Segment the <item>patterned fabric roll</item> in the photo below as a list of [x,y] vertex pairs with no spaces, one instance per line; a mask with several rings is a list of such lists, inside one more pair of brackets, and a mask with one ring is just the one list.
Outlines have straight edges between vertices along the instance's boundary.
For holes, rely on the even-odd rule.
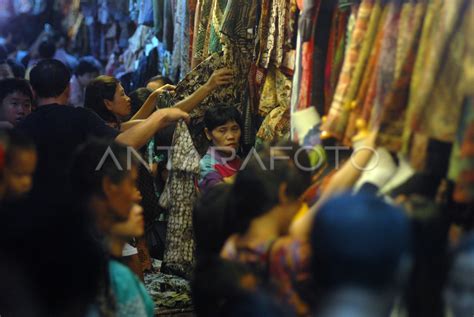
[[[410,36],[401,33],[400,36],[404,37],[409,46],[407,51],[405,51],[407,43],[399,43],[403,48],[397,47],[397,54],[404,56],[403,64],[396,79],[393,83],[390,92],[384,101],[381,117],[380,129],[377,141],[378,145],[383,146],[392,151],[401,151],[403,130],[406,117],[406,110],[408,102],[410,85],[421,34],[423,17],[426,10],[426,5],[422,2],[418,2],[415,7],[406,6],[403,14],[411,18],[410,23],[407,23],[407,29],[402,31]],[[408,8],[412,11],[411,13]]]
[[398,28],[400,16],[401,8],[399,4],[395,2],[389,3],[389,11],[387,21],[385,25],[385,33],[382,45],[382,49],[377,70],[379,73],[377,77],[376,93],[372,107],[371,119],[369,129],[373,129],[378,128],[380,121],[380,116],[384,100],[388,93],[394,80],[397,45]]
[[371,13],[375,2],[374,0],[363,0],[358,11],[358,17],[355,23],[354,29],[351,36],[351,41],[346,56],[334,98],[327,119],[322,128],[330,134],[342,140],[347,123],[350,108],[348,107],[350,102],[348,94],[354,72],[358,62],[364,40],[366,36],[369,25]]

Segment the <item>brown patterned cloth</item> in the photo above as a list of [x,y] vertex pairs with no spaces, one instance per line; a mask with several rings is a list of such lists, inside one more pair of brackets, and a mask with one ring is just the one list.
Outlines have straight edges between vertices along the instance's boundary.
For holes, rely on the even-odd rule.
[[195,150],[192,139],[187,126],[184,122],[179,122],[176,128],[173,143],[173,148],[170,154],[170,159],[172,166],[164,191],[160,199],[160,205],[169,210],[169,214],[163,267],[162,272],[180,276],[186,278],[190,278],[194,262],[194,242],[192,224],[192,211],[194,202],[197,197],[197,193],[195,184],[199,176],[200,169],[199,165],[200,157],[199,153]]
[[[434,94],[440,93],[435,88],[435,82],[440,83],[439,78],[439,74],[445,64],[445,56],[454,34],[458,30],[462,20],[461,14],[466,11],[466,5],[471,1],[459,0],[446,1],[438,0],[432,0],[429,5],[427,14],[424,23],[422,37],[413,74],[412,83],[404,135],[404,150],[409,151],[410,139],[414,132],[424,133],[440,140],[452,141],[453,137],[452,128],[458,123],[453,121],[454,117],[449,114],[449,119],[443,119],[443,123],[436,126],[441,131],[436,131],[430,123],[434,122],[429,118],[440,113],[437,111],[433,111],[431,101]],[[452,72],[456,81],[457,67]],[[448,79],[448,87],[455,87],[454,83],[450,83]],[[443,71],[447,74],[450,72],[445,66]],[[452,109],[456,111],[459,107],[457,105]],[[452,101],[448,99],[448,104],[452,104]],[[447,127],[452,131],[445,131]],[[445,102],[442,106],[446,109]],[[436,106],[438,110],[441,107]]]
[[[399,42],[399,46],[403,46],[397,48],[397,60],[404,59],[401,69],[395,72],[396,79],[392,86],[390,91],[384,102],[381,115],[380,129],[377,140],[377,144],[385,147],[390,151],[400,151],[402,147],[402,138],[410,89],[410,84],[415,63],[416,55],[419,45],[421,34],[423,17],[426,10],[426,5],[422,2],[418,2],[414,8],[407,2],[402,13],[402,17],[401,22],[408,19],[406,29],[400,30],[400,37],[406,38],[404,42]],[[406,26],[401,25],[402,29]]]

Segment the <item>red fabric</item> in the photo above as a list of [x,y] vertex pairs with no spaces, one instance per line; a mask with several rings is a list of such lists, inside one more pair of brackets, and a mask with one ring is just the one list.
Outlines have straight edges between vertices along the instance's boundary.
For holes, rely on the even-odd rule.
[[318,16],[320,11],[321,1],[317,1],[315,5],[314,10],[312,16],[312,31],[311,38],[309,42],[304,42],[302,46],[302,72],[300,90],[299,100],[298,105],[298,110],[307,109],[311,104],[313,73],[314,58],[315,38],[314,34],[316,30],[316,25]]

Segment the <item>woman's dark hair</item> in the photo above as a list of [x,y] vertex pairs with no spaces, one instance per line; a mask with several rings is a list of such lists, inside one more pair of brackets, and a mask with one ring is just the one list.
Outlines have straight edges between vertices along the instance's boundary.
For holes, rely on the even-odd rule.
[[117,120],[116,116],[109,110],[107,108],[104,101],[105,100],[113,101],[116,90],[120,82],[116,78],[109,76],[100,76],[90,82],[85,91],[85,99],[84,104],[86,108],[89,108],[95,112],[100,117],[106,122],[116,122]]
[[131,112],[130,117],[134,117],[132,116],[135,115],[145,102],[149,96],[150,96],[151,92],[149,89],[145,88],[138,88],[138,89],[130,93],[129,96],[131,100]]
[[[309,166],[309,160],[305,151],[299,151],[297,159],[287,152],[288,159],[285,160],[277,159],[280,154],[273,153],[270,147],[265,147],[262,151],[258,152],[254,151],[249,154],[250,158],[247,165],[244,161],[240,172],[237,175],[231,196],[232,202],[231,204],[234,208],[234,232],[243,233],[247,230],[251,221],[267,212],[279,203],[279,190],[282,183],[287,183],[286,194],[293,199],[298,199],[310,185],[311,179],[311,173],[299,167],[305,166]],[[295,144],[294,148],[298,148]]]
[[373,289],[383,289],[394,284],[403,259],[411,254],[411,228],[409,220],[402,210],[387,204],[379,198],[372,195],[362,194],[355,196],[346,194],[328,201],[319,210],[315,218],[311,235],[312,257],[311,269],[314,274],[314,282],[320,296],[324,296],[326,292],[349,285],[353,285]]
[[235,121],[242,129],[242,120],[240,112],[234,107],[229,105],[219,104],[214,107],[207,110],[204,116],[204,123],[206,128],[211,131],[218,127],[223,125],[230,121]]
[[211,188],[201,197],[195,202],[193,213],[193,226],[196,245],[196,253],[198,258],[209,256],[218,256],[225,242],[231,234],[229,229],[230,225],[229,221],[234,218],[231,215],[232,210],[229,208],[228,201],[232,186],[229,184],[220,184]]
[[33,95],[31,87],[27,80],[14,78],[5,79],[0,81],[0,105],[6,97],[11,94],[18,92],[30,98],[31,101],[33,101]]
[[77,66],[75,70],[75,74],[79,76],[81,76],[87,73],[99,73],[101,69],[101,65],[99,61],[92,56],[85,56],[81,58],[80,58]]
[[86,200],[92,196],[97,195],[103,195],[102,182],[105,177],[108,177],[113,183],[117,184],[124,180],[129,175],[130,171],[129,166],[137,166],[137,161],[133,157],[128,155],[128,151],[126,147],[115,142],[111,143],[100,140],[91,140],[80,147],[75,154],[72,164],[70,178],[73,191],[81,199]]

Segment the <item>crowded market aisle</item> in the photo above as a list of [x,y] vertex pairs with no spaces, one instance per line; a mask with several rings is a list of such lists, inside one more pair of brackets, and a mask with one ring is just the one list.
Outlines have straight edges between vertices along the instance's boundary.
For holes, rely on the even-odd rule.
[[[0,277],[19,290],[12,293],[1,290],[0,310],[21,316],[144,316],[171,314],[207,316],[473,316],[474,302],[468,291],[473,288],[474,162],[474,42],[469,35],[474,27],[474,6],[471,0],[249,0],[74,0],[2,0],[0,4],[0,203],[6,226],[1,230]],[[9,279],[8,268],[15,267]]]

